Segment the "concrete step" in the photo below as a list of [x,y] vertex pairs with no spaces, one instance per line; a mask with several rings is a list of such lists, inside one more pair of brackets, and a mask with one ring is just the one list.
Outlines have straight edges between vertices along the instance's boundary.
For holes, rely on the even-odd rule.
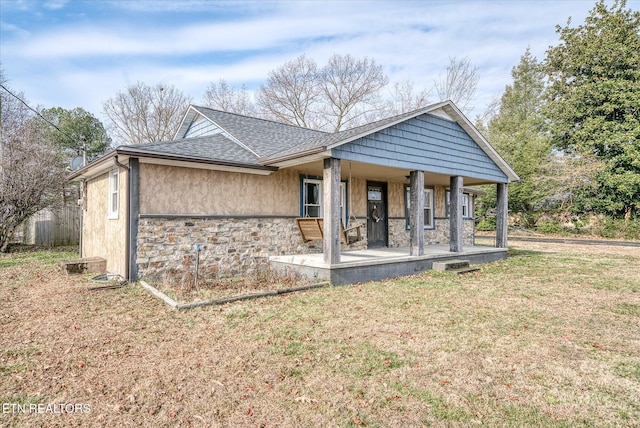
[[469,267],[455,269],[447,270],[444,272],[456,274],[457,275],[464,274],[480,270],[479,268],[471,266],[467,266]]
[[469,268],[469,260],[451,259],[453,260],[437,261],[433,262],[432,269],[440,271],[450,271],[460,269]]

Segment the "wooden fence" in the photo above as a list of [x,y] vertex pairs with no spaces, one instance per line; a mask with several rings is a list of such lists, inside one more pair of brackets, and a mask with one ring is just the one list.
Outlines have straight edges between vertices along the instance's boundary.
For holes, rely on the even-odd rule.
[[54,208],[40,211],[25,222],[22,238],[22,243],[27,244],[51,247],[55,246],[78,245],[80,238],[81,216],[81,207],[77,206],[64,206],[66,207]]

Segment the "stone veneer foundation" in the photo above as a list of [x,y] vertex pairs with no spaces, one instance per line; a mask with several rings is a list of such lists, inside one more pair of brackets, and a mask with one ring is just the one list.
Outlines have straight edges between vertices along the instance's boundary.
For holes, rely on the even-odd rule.
[[[389,220],[389,247],[393,248],[398,247],[410,247],[410,239],[409,232],[406,228],[406,219],[393,218]],[[445,244],[449,244],[450,227],[448,218],[435,218],[435,229],[427,229],[424,231],[425,239],[425,245]],[[475,224],[474,219],[464,219],[463,224],[463,245],[474,246]]]
[[[276,255],[322,253],[322,242],[303,243],[294,218],[288,217],[271,217],[257,218],[235,217],[150,217],[142,215],[139,220],[138,229],[137,260],[139,276],[161,278],[163,274],[171,270],[184,271],[195,266],[197,244],[200,244],[199,272],[210,277],[220,278],[253,273],[268,266],[268,257]],[[404,219],[389,219],[389,247],[409,247],[409,236]],[[425,244],[440,244],[448,242],[449,230],[449,219],[436,219],[436,228],[432,230],[425,230]],[[464,220],[464,245],[473,245],[474,225],[473,220]],[[366,224],[361,229],[363,239],[348,246],[343,245],[342,251],[367,249]]]

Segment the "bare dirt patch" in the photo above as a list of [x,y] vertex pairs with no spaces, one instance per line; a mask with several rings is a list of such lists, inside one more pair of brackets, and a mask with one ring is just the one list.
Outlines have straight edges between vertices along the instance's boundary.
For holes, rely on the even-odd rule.
[[0,402],[21,404],[84,403],[91,407],[89,413],[0,413],[0,426],[383,426],[387,427],[496,425],[501,426],[636,426],[640,425],[640,256],[636,248],[514,242],[509,259],[483,266],[479,273],[458,277],[433,271],[407,278],[335,288],[180,312],[171,310],[136,285],[108,291],[88,291],[94,284],[85,278],[65,276],[54,269],[55,256],[24,256],[15,264],[15,255],[0,256]]

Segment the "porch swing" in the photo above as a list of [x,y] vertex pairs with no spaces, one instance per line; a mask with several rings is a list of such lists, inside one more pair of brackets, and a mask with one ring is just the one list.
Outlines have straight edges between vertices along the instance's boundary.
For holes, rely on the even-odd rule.
[[[348,192],[349,197],[349,201],[348,208],[349,209],[348,224],[349,226],[345,233],[346,237],[347,243],[350,244],[361,241],[363,238],[362,228],[366,226],[366,222],[359,222],[357,218],[351,210],[353,206],[351,199],[352,195],[352,192]],[[352,163],[350,160],[349,165],[349,180],[348,182],[351,187],[352,179]],[[350,233],[355,231],[355,234]]]
[[[323,218],[313,217],[295,218],[304,243],[319,240],[323,240]],[[361,229],[364,225],[364,223],[351,224],[352,219],[356,222],[358,221],[356,216],[350,213],[348,218],[350,224],[348,228],[345,228],[342,219],[340,223],[340,236],[341,242],[349,245],[360,241],[364,238]],[[349,192],[349,210],[351,210],[351,192]],[[350,161],[349,176],[349,183],[351,183],[351,163]]]

